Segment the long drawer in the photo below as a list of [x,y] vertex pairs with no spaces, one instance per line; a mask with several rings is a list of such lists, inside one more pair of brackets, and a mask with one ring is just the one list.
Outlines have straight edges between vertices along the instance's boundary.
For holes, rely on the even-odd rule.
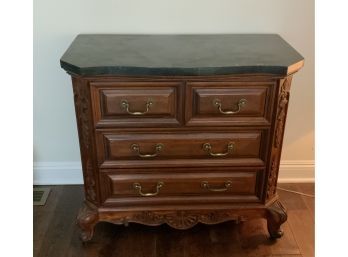
[[102,190],[103,200],[105,204],[128,205],[139,205],[147,203],[160,204],[190,203],[215,202],[228,202],[255,201],[259,201],[260,185],[260,181],[263,170],[245,169],[230,171],[221,171],[212,173],[200,172],[191,173],[187,172],[181,173],[166,169],[159,173],[141,173],[145,170],[132,170],[127,173],[122,173],[118,170],[105,170],[100,173],[100,180]]
[[262,166],[265,158],[263,149],[266,136],[266,132],[261,130],[244,130],[233,132],[147,132],[117,132],[97,132],[98,155],[99,165],[103,168],[117,168],[130,166],[137,167],[149,166],[154,167],[181,166],[222,165],[237,165]]

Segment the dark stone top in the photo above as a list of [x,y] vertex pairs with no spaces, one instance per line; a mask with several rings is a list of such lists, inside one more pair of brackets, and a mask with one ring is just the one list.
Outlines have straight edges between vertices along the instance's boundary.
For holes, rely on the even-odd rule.
[[285,75],[296,71],[303,66],[303,57],[277,34],[246,34],[194,35],[127,35],[105,34],[82,34],[77,36],[60,60],[61,67],[70,73],[81,75],[224,75],[242,73],[261,73]]

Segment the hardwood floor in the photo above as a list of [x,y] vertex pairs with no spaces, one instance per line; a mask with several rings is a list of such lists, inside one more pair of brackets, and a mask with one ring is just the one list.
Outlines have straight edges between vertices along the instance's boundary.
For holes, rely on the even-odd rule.
[[[79,231],[75,223],[75,219],[83,199],[83,186],[51,186],[52,190],[45,206],[34,206],[34,257],[96,257],[176,257],[235,257],[314,257],[314,198],[307,197],[284,191],[278,191],[282,202],[288,211],[288,220],[283,226],[284,236],[277,241],[269,241],[265,221],[261,219],[247,222],[238,225],[233,222],[228,222],[216,225],[206,225],[200,224],[188,230],[176,230],[164,225],[156,227],[152,227],[135,224],[131,224],[127,227],[104,223],[100,223],[96,226],[95,235],[91,242],[83,244],[79,239]],[[309,194],[314,194],[314,184],[279,184],[283,188],[298,191]]]

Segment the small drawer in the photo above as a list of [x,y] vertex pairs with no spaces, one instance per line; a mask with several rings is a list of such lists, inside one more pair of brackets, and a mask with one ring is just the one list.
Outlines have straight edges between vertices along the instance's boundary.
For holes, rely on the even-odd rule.
[[125,133],[114,133],[98,132],[98,138],[99,160],[102,168],[112,167],[117,168],[127,166],[149,166],[153,167],[164,166],[164,167],[186,165],[190,166],[206,164],[217,165],[215,164],[236,165],[263,165],[262,144],[264,135],[262,131],[239,131],[237,132],[227,132],[221,133],[213,132],[185,132],[167,133],[163,132],[159,133],[152,132],[144,133],[137,133],[133,132]]
[[216,201],[246,201],[244,200],[254,201],[258,200],[259,191],[258,187],[258,180],[261,179],[262,170],[253,170],[249,169],[240,171],[207,173],[202,172],[198,173],[185,173],[173,172],[165,170],[158,174],[121,174],[111,170],[101,172],[101,183],[103,183],[103,197],[105,202],[117,202],[125,204],[138,204],[142,202],[150,201],[158,204],[162,203],[167,204],[179,199],[181,204],[185,202],[193,203],[196,201]]
[[180,83],[174,82],[92,82],[91,85],[92,100],[94,112],[94,122],[96,127],[132,127],[167,126],[177,126],[181,123],[181,119],[182,108],[180,92],[181,88]]
[[272,89],[273,83],[239,82],[193,82],[188,84],[187,90],[186,111],[186,125],[212,126],[249,125],[270,125],[271,116]]

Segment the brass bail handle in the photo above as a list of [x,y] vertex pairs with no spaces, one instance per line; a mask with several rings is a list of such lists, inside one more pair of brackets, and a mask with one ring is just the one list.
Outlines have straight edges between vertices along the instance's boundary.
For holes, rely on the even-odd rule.
[[130,109],[129,104],[127,100],[122,100],[121,103],[121,107],[126,110],[127,113],[131,115],[144,115],[149,112],[150,108],[153,104],[153,101],[150,99],[148,99],[145,106],[146,107],[145,111],[142,112],[138,111],[130,111]]
[[230,115],[239,113],[244,106],[246,105],[247,101],[247,100],[243,98],[244,99],[240,99],[237,104],[237,110],[232,111],[234,110],[226,111],[222,110],[222,103],[220,99],[215,99],[213,100],[213,104],[218,107],[219,112],[226,115]]
[[213,187],[211,187],[207,181],[202,181],[201,183],[201,187],[210,191],[215,192],[222,192],[226,191],[232,186],[232,182],[228,180],[228,181],[225,182],[223,187],[219,188]]
[[214,157],[218,157],[227,156],[229,154],[231,154],[234,148],[234,144],[233,142],[229,142],[227,146],[227,151],[224,153],[213,153],[212,151],[212,147],[210,143],[204,143],[202,148],[203,148],[204,151],[208,152],[209,155]]
[[157,143],[155,146],[155,152],[151,154],[144,154],[140,152],[140,146],[137,144],[133,144],[131,145],[131,149],[137,153],[139,157],[144,158],[152,158],[158,156],[159,153],[163,150],[164,146],[162,143]]
[[141,187],[140,183],[133,183],[133,187],[140,195],[144,197],[155,196],[159,194],[160,190],[164,185],[164,182],[160,181],[158,181],[156,187],[156,191],[153,193],[143,193],[142,190],[142,185]]

